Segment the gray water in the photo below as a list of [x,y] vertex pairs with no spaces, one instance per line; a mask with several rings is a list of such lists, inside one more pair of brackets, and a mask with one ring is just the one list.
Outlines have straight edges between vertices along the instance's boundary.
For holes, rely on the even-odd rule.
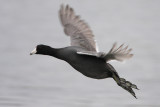
[[[115,1],[99,0],[57,0],[1,0],[0,3],[0,107],[160,107],[160,47],[160,1],[156,0],[134,0],[130,1],[124,0]],[[65,62],[48,56],[35,55],[31,56],[29,55],[30,51],[34,49],[37,44],[44,44],[59,48],[60,47],[69,46],[69,38],[63,34],[63,30],[58,18],[58,12],[59,8],[62,3],[71,5],[80,16],[91,26],[99,47],[99,50],[106,52],[110,49],[113,43],[117,41],[119,44],[124,43],[129,44],[129,46],[133,48],[134,57],[124,63],[116,62],[117,61],[111,62],[121,77],[123,77],[139,86],[139,91],[135,90],[138,99],[136,99],[123,89],[117,85],[113,79],[95,80],[84,76],[75,70]]]

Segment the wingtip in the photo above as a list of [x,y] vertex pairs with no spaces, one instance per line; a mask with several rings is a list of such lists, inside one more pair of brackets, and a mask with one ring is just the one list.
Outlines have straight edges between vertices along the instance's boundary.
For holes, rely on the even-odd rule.
[[60,6],[61,9],[65,9],[65,10],[70,8],[70,7],[67,3],[66,5],[62,3]]
[[68,4],[65,6],[65,10],[69,10],[69,8],[70,8]]
[[70,7],[67,3],[66,6],[66,8],[69,8]]
[[60,5],[60,9],[63,9],[64,8],[64,4],[63,3]]

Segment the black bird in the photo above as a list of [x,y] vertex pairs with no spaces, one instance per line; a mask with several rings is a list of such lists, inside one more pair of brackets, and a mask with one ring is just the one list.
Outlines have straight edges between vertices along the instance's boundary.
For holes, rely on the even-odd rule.
[[128,49],[128,46],[124,47],[123,44],[117,48],[117,44],[115,42],[114,44],[110,51],[107,53],[102,52],[98,52],[96,47],[96,43],[94,39],[94,35],[93,35],[91,30],[87,24],[82,20],[81,20],[79,16],[75,15],[75,14],[74,10],[70,7],[68,5],[64,7],[62,4],[61,7],[59,11],[59,16],[61,23],[64,28],[64,31],[66,35],[70,36],[71,42],[71,46],[66,47],[57,49],[46,45],[37,45],[35,49],[30,53],[30,55],[35,54],[39,54],[52,56],[65,61],[69,63],[73,68],[80,72],[84,75],[88,77],[96,79],[113,78],[119,86],[120,86],[129,92],[136,98],[136,96],[132,88],[138,89],[136,85],[131,83],[132,82],[127,81],[123,78],[120,78],[113,66],[108,63],[111,60],[115,60],[122,61],[130,58],[134,55],[130,53],[132,49]]

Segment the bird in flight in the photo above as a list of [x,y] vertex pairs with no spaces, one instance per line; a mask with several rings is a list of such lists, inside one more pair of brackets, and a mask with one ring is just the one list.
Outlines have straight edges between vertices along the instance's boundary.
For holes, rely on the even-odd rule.
[[69,63],[73,68],[81,73],[86,76],[94,79],[98,79],[113,78],[120,87],[121,87],[130,93],[136,98],[135,91],[134,93],[133,89],[138,89],[136,85],[131,83],[132,82],[127,81],[123,78],[120,77],[114,68],[110,63],[108,62],[112,60],[123,61],[132,57],[134,55],[130,53],[133,49],[128,49],[128,46],[124,47],[124,44],[117,46],[117,43],[114,43],[112,47],[109,51],[108,53],[98,51],[97,48],[93,33],[92,32],[90,28],[86,22],[79,17],[81,16],[76,15],[73,9],[69,5],[63,6],[65,5],[61,5],[59,12],[59,15],[60,21],[64,29],[64,33],[68,36],[70,37],[71,44],[72,45],[67,47],[61,48],[55,48],[45,45],[41,44],[36,46],[36,47],[30,54],[30,55],[35,54],[47,55],[52,56],[65,61]]

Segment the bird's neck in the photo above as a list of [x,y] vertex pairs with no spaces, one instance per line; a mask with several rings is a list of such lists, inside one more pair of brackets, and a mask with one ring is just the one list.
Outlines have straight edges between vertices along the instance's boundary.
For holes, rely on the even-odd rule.
[[55,48],[49,47],[51,48],[47,50],[48,52],[47,51],[45,55],[47,55],[55,57],[59,59],[62,59],[61,52],[60,53],[60,48]]

